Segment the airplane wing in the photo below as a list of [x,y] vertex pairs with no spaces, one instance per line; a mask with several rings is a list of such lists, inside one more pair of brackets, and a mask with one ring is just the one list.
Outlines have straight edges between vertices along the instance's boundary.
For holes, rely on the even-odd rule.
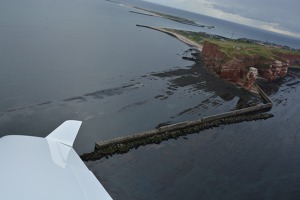
[[69,120],[62,124],[47,136],[46,139],[55,141],[66,145],[72,147],[79,130],[82,123],[81,121]]
[[81,121],[66,121],[45,138],[26,136],[5,136],[0,139],[0,199],[4,199],[8,200],[12,199],[53,200],[69,200],[88,200],[101,199],[105,200],[112,199],[105,189],[91,171],[86,166],[72,147],[73,144],[80,127]]

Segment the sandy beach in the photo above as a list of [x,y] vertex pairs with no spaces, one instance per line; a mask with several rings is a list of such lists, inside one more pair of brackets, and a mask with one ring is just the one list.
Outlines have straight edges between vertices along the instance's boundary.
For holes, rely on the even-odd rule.
[[196,48],[200,51],[202,51],[203,46],[191,40],[190,40],[187,38],[174,32],[167,30],[163,28],[158,28],[150,26],[142,25],[137,25],[137,26],[151,29],[159,31],[167,34],[172,36],[185,43],[188,44],[188,45]]

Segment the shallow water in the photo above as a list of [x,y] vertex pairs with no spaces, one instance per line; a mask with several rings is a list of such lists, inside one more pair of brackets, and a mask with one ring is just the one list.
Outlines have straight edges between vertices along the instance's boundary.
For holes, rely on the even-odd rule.
[[[298,115],[300,108],[299,103],[300,75],[299,71],[292,74],[298,74],[297,77],[287,76],[279,86],[274,84],[275,91],[269,93],[274,105],[272,112],[274,117],[264,121],[247,122],[231,125],[227,125],[203,131],[198,134],[190,135],[179,139],[146,146],[122,155],[115,155],[110,158],[86,163],[89,167],[103,183],[114,198],[119,199],[298,199],[300,195],[299,169],[300,165],[300,131]],[[272,84],[267,87],[272,88]]]
[[[190,120],[242,107],[252,102],[260,102],[259,98],[242,91],[210,74],[202,68],[201,61],[194,62],[183,59],[183,57],[193,58],[197,52],[174,38],[162,33],[135,26],[139,24],[175,28],[196,28],[164,19],[140,15],[129,12],[132,8],[101,0],[75,1],[43,1],[31,0],[26,2],[15,0],[3,0],[0,9],[0,136],[11,134],[31,135],[44,137],[64,121],[70,119],[82,120],[83,124],[74,145],[75,150],[80,154],[92,151],[96,141],[113,138],[151,129],[162,124],[167,124]],[[262,83],[275,105],[271,112],[275,117],[265,121],[248,122],[216,128],[182,138],[140,148],[123,155],[117,155],[107,159],[86,163],[99,179],[114,199],[290,199],[299,197],[299,132],[297,113],[299,112],[299,71],[291,70],[284,80],[272,84]],[[220,26],[214,24],[216,33],[222,33],[223,22],[219,21]],[[144,5],[148,8],[159,8],[136,0],[137,5]],[[235,25],[246,33],[243,26]],[[259,37],[264,33],[258,32]]]
[[[145,24],[165,26],[183,25],[169,20],[130,13],[132,8],[105,1],[75,1],[69,6],[70,1],[49,1],[41,2],[33,0],[25,4],[15,5],[13,1],[4,1],[0,14],[6,17],[1,18],[1,43],[0,52],[1,67],[0,90],[1,94],[0,105],[0,113],[1,135],[18,134],[45,136],[61,123],[69,119],[76,119],[84,122],[75,144],[75,149],[81,154],[92,150],[96,141],[108,139],[154,128],[161,123],[172,123],[184,120],[189,120],[226,110],[234,109],[241,95],[246,95],[229,84],[224,89],[222,80],[215,83],[215,78],[201,68],[201,64],[194,66],[194,62],[182,59],[182,57],[192,57],[190,48],[186,45],[167,35],[153,30],[137,27],[136,24]],[[162,77],[158,75],[168,72],[177,71],[177,75],[172,77]],[[203,79],[198,83],[198,78]]]

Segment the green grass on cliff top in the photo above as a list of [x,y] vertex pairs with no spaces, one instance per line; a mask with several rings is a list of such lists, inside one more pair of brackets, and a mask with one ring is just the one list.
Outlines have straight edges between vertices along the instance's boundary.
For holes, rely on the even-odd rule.
[[166,30],[176,33],[185,37],[197,43],[202,45],[204,43],[205,39],[207,39],[208,35],[207,37],[200,33],[196,32],[182,30],[172,29],[165,28]]
[[231,58],[238,54],[248,56],[258,56],[262,58],[269,59],[275,59],[274,54],[275,48],[273,47],[266,46],[260,45],[253,43],[248,43],[240,41],[234,40],[223,40],[211,39],[206,40],[217,45],[218,45],[225,54],[230,58]]
[[199,44],[203,45],[205,41],[207,41],[218,45],[221,49],[221,51],[225,53],[228,57],[228,58],[232,58],[236,56],[237,55],[254,56],[262,58],[268,60],[272,60],[277,59],[277,56],[274,54],[278,52],[282,53],[295,54],[300,54],[300,53],[296,51],[292,51],[268,45],[264,45],[251,42],[249,42],[238,40],[233,40],[229,39],[225,40],[208,34],[189,31],[170,29],[165,29],[181,35]]

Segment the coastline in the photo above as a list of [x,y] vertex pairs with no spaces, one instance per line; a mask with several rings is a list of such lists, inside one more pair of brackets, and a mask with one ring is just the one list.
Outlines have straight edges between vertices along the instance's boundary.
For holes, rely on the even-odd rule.
[[167,34],[171,36],[176,38],[186,44],[192,47],[197,48],[197,50],[202,51],[203,45],[198,44],[195,42],[191,40],[190,40],[183,36],[168,30],[162,28],[158,28],[150,26],[137,24],[136,26],[140,27],[147,28],[162,32]]
[[[195,48],[201,52],[202,52],[203,46],[181,35],[165,29],[163,28],[159,28],[151,26],[136,24],[137,27],[147,28],[150,29],[162,32],[176,38],[177,39],[182,42],[194,48]],[[249,91],[250,92],[255,95],[259,95],[259,90],[256,85],[253,85]],[[238,88],[241,89],[243,89],[242,84],[238,82],[236,83],[229,81],[230,82]],[[220,76],[214,73],[215,75],[216,76],[220,78]],[[225,81],[227,80],[223,79],[221,79]]]
[[132,149],[136,149],[141,146],[144,146],[148,144],[158,144],[164,141],[171,139],[176,139],[180,137],[183,137],[189,134],[192,134],[223,125],[228,125],[242,122],[246,121],[250,121],[265,120],[273,117],[273,114],[263,113],[272,110],[273,105],[272,101],[257,84],[255,84],[262,99],[263,99],[264,103],[259,105],[255,105],[250,107],[224,112],[218,114],[212,115],[195,120],[191,121],[185,121],[178,123],[166,125],[150,130],[112,139],[99,141],[95,142],[94,151],[80,155],[81,159],[85,161],[93,161],[116,154],[126,153]]
[[[205,68],[212,73],[225,81],[228,81],[240,89],[245,90],[255,95],[259,94],[259,88],[254,84],[258,76],[266,79],[270,81],[277,77],[282,78],[286,75],[287,71],[286,67],[280,68],[278,72],[274,72],[271,68],[274,67],[274,63],[281,62],[283,66],[286,66],[299,71],[300,67],[296,64],[299,62],[298,58],[294,56],[293,52],[289,52],[286,49],[276,50],[277,54],[269,49],[263,47],[255,41],[251,41],[245,42],[244,39],[238,40],[238,42],[227,39],[217,35],[210,35],[205,33],[201,33],[164,28],[159,28],[151,26],[136,24],[137,27],[146,28],[162,32],[171,36],[193,48],[199,51],[208,63],[205,62]],[[261,68],[255,69],[257,74],[255,79],[249,79],[250,75],[255,76],[246,68],[245,70],[246,63],[248,60],[248,66],[254,66],[254,63],[249,63],[251,59],[253,59],[258,56],[262,61],[260,64],[255,64]],[[290,61],[290,56],[292,60],[293,65],[285,64],[284,58]],[[276,57],[276,60],[273,56],[279,56],[276,54],[285,55],[281,59]],[[264,69],[265,65],[267,65],[270,64],[270,69]],[[244,70],[248,71],[246,76]],[[227,59],[226,64],[222,63]],[[224,45],[224,40],[228,41]],[[264,62],[263,60],[267,60],[268,63]],[[214,69],[215,65],[219,68]],[[208,39],[215,40],[212,42]],[[261,70],[259,75],[257,72]],[[235,58],[240,57],[240,60]]]

